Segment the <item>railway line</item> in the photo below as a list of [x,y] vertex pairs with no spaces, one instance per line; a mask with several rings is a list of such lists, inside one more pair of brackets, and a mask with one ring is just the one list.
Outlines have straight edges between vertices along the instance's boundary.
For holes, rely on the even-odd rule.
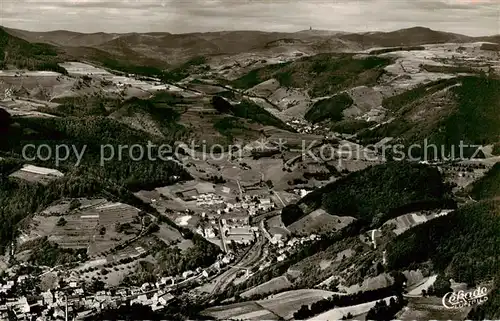
[[221,292],[225,290],[231,283],[242,268],[238,268],[237,266],[240,266],[252,268],[259,263],[262,256],[264,252],[264,248],[266,243],[266,239],[262,236],[260,236],[256,243],[252,247],[244,258],[238,262],[234,263],[232,268],[231,268],[218,277],[218,280],[211,294],[213,295]]

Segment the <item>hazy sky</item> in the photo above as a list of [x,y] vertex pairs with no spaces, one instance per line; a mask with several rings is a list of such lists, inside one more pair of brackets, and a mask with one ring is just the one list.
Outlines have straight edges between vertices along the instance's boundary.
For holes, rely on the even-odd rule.
[[113,0],[0,0],[0,25],[16,28],[38,31],[57,30],[61,29],[84,32],[139,32],[162,31],[176,33],[200,31],[233,30],[297,31],[310,28],[349,31],[359,31],[392,30],[419,25],[441,30],[473,35],[483,35],[500,34],[500,0]]

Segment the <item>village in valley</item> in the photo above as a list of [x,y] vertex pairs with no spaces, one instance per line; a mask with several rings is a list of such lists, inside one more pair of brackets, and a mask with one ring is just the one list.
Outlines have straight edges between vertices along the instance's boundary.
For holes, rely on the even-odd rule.
[[[4,271],[0,280],[0,296],[6,301],[0,312],[2,319],[13,313],[19,320],[24,318],[42,320],[72,315],[76,319],[84,319],[106,309],[115,309],[124,304],[149,306],[153,311],[160,311],[176,300],[179,293],[188,293],[191,298],[207,299],[247,280],[254,274],[286,259],[308,245],[319,241],[326,230],[340,230],[355,219],[347,217],[332,217],[321,209],[287,227],[279,218],[282,208],[304,197],[312,190],[330,182],[318,180],[313,187],[304,182],[283,181],[291,172],[281,168],[287,162],[270,158],[257,159],[261,166],[257,166],[250,149],[250,154],[242,159],[233,159],[198,161],[194,158],[186,158],[183,164],[194,179],[168,186],[136,192],[136,197],[156,210],[160,215],[154,215],[134,206],[101,198],[85,198],[60,200],[27,219],[19,233],[17,243],[12,243],[0,264]],[[144,283],[130,282],[143,264],[162,265],[156,253],[164,248],[173,248],[180,253],[187,253],[197,246],[189,234],[197,235],[216,247],[218,253],[213,263],[177,274],[146,278]],[[27,165],[11,174],[11,178],[44,185],[65,175],[56,169]],[[433,218],[427,214],[412,214],[387,223],[398,235],[406,229]],[[289,288],[289,285],[263,285],[242,294],[244,298]],[[42,255],[57,255],[64,258],[54,267],[43,266],[44,258],[37,257],[33,251],[48,251]],[[266,172],[261,171],[267,161],[279,165],[280,176],[276,176],[271,166],[266,167],[274,180],[266,179]],[[382,235],[378,232],[366,235],[368,245],[376,249],[377,239]],[[470,170],[451,179],[459,180],[487,167],[477,165],[475,170]],[[291,165],[294,172],[306,167],[302,159]],[[368,161],[356,160],[358,167],[360,162],[369,165]],[[58,248],[51,248],[50,244],[57,244]],[[434,216],[447,215],[448,211]]]
[[[0,296],[6,300],[1,312],[2,318],[13,312],[18,319],[36,317],[41,320],[51,317],[62,318],[68,314],[82,319],[105,309],[117,308],[123,303],[146,305],[156,311],[164,309],[180,291],[190,291],[194,296],[204,297],[222,292],[229,286],[243,282],[257,272],[285,259],[306,244],[320,239],[319,234],[296,234],[287,229],[278,218],[283,207],[307,194],[306,188],[275,191],[272,180],[264,180],[259,168],[252,170],[241,159],[235,162],[217,163],[188,161],[186,167],[196,179],[169,186],[136,192],[136,197],[157,210],[162,216],[156,216],[130,205],[101,198],[95,199],[85,198],[60,200],[27,219],[20,232],[16,243],[12,243],[2,262],[3,276],[0,280]],[[164,247],[173,247],[183,253],[196,246],[186,234],[197,234],[221,250],[211,265],[157,278],[153,281],[132,286],[124,282],[134,274],[142,261],[156,263],[155,252]],[[45,185],[64,176],[59,170],[31,165],[26,165],[10,175],[12,179]],[[33,259],[34,251],[48,251],[45,255],[52,255],[51,250],[57,251],[55,255],[68,257],[52,267],[43,267],[44,258]],[[249,157],[244,160],[249,163],[256,161]],[[49,244],[57,244],[57,248],[51,249]],[[175,222],[178,229],[167,221]]]
[[[482,225],[469,218],[500,207],[486,202],[497,202],[500,149],[496,123],[486,123],[483,133],[470,136],[486,144],[478,149],[478,157],[458,158],[437,157],[406,161],[412,146],[399,161],[393,147],[406,145],[430,136],[440,143],[471,133],[461,131],[461,122],[481,113],[475,121],[485,123],[491,108],[478,113],[467,105],[469,95],[484,103],[474,86],[481,85],[489,102],[498,101],[497,79],[500,68],[500,45],[474,38],[458,43],[441,41],[420,46],[388,47],[382,35],[384,48],[365,48],[363,41],[339,38],[310,29],[292,35],[298,39],[279,38],[233,54],[198,56],[161,75],[135,73],[139,68],[102,56],[108,66],[89,61],[92,51],[78,60],[55,64],[64,71],[0,70],[0,116],[7,114],[9,122],[2,129],[10,134],[8,143],[0,140],[0,219],[5,228],[1,229],[0,264],[0,320],[97,320],[104,315],[140,313],[184,319],[253,320],[366,320],[378,312],[380,319],[465,319],[473,308],[443,309],[441,291],[470,290],[471,284],[487,287],[492,294],[492,254],[479,261],[483,278],[475,280],[475,262],[460,268],[454,265],[473,256],[465,248],[494,247],[492,225]],[[157,160],[135,159],[131,153],[103,160],[102,146],[148,143],[169,142],[178,153],[164,153]],[[55,145],[71,143],[89,148],[82,159],[68,156],[61,165],[58,158],[28,159],[20,145],[25,143]],[[134,34],[141,48],[166,35]],[[468,242],[458,227],[480,240]],[[176,60],[185,50],[168,48]],[[402,33],[437,32],[416,28]],[[146,49],[137,59],[148,62]],[[207,42],[227,37],[224,32]],[[201,34],[185,42],[197,43]],[[241,34],[229,37],[231,45]]]

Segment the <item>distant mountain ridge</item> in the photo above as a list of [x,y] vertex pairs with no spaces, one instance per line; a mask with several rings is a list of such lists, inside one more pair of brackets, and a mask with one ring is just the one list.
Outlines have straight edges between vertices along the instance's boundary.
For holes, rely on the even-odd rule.
[[[455,33],[445,32],[439,31],[424,27],[419,26],[387,32],[378,31],[376,32],[353,32],[322,30],[304,30],[296,32],[272,32],[243,30],[239,31],[226,31],[204,32],[187,33],[175,34],[167,32],[129,33],[107,33],[103,32],[93,33],[85,33],[62,30],[57,30],[45,32],[39,32],[8,28],[0,26],[8,32],[13,35],[31,42],[43,42],[56,44],[62,46],[98,46],[118,38],[127,38],[131,36],[142,36],[169,39],[167,38],[197,37],[216,42],[222,38],[244,42],[243,36],[247,37],[252,35],[257,38],[268,38],[269,42],[278,40],[281,38],[297,38],[302,40],[313,37],[334,37],[346,40],[357,41],[362,41],[367,44],[393,46],[401,45],[402,42],[406,45],[415,44],[450,42],[454,40],[458,42],[479,41],[491,41],[496,42],[500,41],[500,35],[493,35],[477,37],[473,37]],[[404,41],[397,41],[403,38]]]
[[[254,31],[224,31],[216,32],[176,34],[165,32],[141,33],[83,33],[61,30],[46,32],[36,32],[4,28],[10,35],[32,42],[46,43],[63,47],[93,47],[114,54],[126,57],[138,56],[161,61],[171,64],[181,63],[195,56],[206,55],[237,54],[251,52],[257,50],[272,50],[278,47],[303,48],[307,47],[314,53],[337,51],[357,51],[375,47],[412,46],[417,45],[454,42],[460,43],[483,41],[500,43],[500,35],[480,37],[472,37],[459,34],[438,31],[423,27],[414,27],[388,32],[376,32],[354,33],[320,30],[305,30],[291,33]],[[284,39],[294,39],[287,43]]]
[[381,32],[359,33],[348,34],[339,36],[339,38],[359,43],[366,49],[376,46],[387,47],[402,46],[400,45],[409,46],[438,43],[457,42],[469,42],[476,41],[475,38],[463,35],[432,30],[433,29],[422,27],[415,27],[411,28],[403,29],[390,32]]

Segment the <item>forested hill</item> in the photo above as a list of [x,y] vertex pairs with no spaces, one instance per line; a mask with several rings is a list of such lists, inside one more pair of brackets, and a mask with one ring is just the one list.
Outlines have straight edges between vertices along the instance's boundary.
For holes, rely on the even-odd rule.
[[[500,107],[500,80],[495,76],[480,75],[463,76],[426,83],[397,95],[384,99],[383,105],[395,120],[384,124],[372,130],[364,129],[358,135],[364,144],[377,142],[386,137],[394,137],[399,141],[407,146],[416,143],[420,143],[427,139],[430,143],[444,147],[446,155],[435,155],[431,154],[428,156],[441,158],[453,152],[458,156],[460,143],[475,145],[498,145],[500,137],[500,117],[498,117],[498,111]],[[476,150],[475,148],[465,148],[465,156],[472,156]]]
[[59,49],[53,46],[47,44],[31,43],[11,35],[2,28],[0,26],[0,69],[8,69],[12,67],[22,69],[24,68],[30,70],[43,70],[54,71],[62,73],[66,73],[66,70],[58,65],[59,62],[63,62],[62,58],[60,57],[61,53]]
[[449,188],[443,183],[443,179],[438,170],[427,165],[404,162],[390,162],[385,164],[370,167],[362,171],[356,172],[310,193],[297,203],[286,207],[282,212],[282,220],[287,226],[316,209],[323,208],[332,215],[347,216],[352,216],[373,225],[378,226],[390,218],[399,215],[415,210],[454,206],[454,202],[449,199]]
[[480,200],[499,198],[500,196],[500,163],[496,163],[488,172],[485,176],[480,179],[473,184],[471,192],[472,196],[476,199],[482,199]]
[[500,244],[500,200],[489,200],[467,205],[445,216],[440,217],[418,226],[404,233],[388,246],[388,261],[390,266],[396,269],[408,267],[412,264],[431,260],[435,269],[440,272],[445,272],[456,281],[472,284],[491,279],[500,268],[499,252]]
[[433,271],[440,274],[445,281],[451,278],[458,282],[464,282],[471,286],[493,282],[493,286],[488,285],[490,292],[487,302],[474,308],[469,315],[469,319],[478,320],[483,319],[495,320],[500,318],[500,198],[500,181],[499,177],[500,165],[498,162],[483,178],[473,184],[470,190],[472,197],[480,201],[470,203],[447,215],[435,219],[413,228],[402,234],[389,244],[387,248],[389,266],[394,269],[404,269],[424,263],[431,263]]

